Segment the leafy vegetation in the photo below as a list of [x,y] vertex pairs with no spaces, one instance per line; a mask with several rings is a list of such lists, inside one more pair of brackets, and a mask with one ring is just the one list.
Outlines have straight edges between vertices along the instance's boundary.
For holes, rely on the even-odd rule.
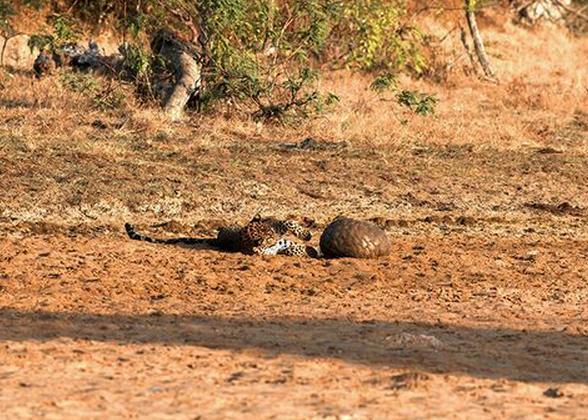
[[53,32],[49,34],[45,33],[32,35],[29,41],[29,46],[31,49],[36,48],[40,50],[46,49],[52,52],[56,52],[66,46],[75,44],[80,39],[80,32],[71,18],[66,15],[55,14],[55,15],[50,16]]
[[384,74],[377,76],[371,84],[370,89],[378,93],[382,93],[388,90],[395,90],[397,87],[397,79],[395,75],[391,73],[384,73]]
[[89,74],[70,72],[65,72],[60,75],[59,80],[61,85],[70,91],[78,93],[91,99],[92,106],[96,109],[103,110],[119,109],[124,105],[125,97],[124,93],[119,86],[112,82],[105,84]]
[[438,98],[434,95],[429,94],[416,91],[407,90],[403,90],[397,94],[396,97],[399,104],[408,108],[418,114],[423,116],[430,115],[435,113],[435,108],[438,102]]
[[433,95],[412,90],[403,90],[399,91],[397,77],[391,73],[385,73],[376,77],[370,86],[370,90],[374,91],[379,94],[389,91],[395,92],[396,101],[400,105],[408,108],[418,114],[424,116],[435,114],[435,108],[438,102],[438,98],[434,95]]
[[341,11],[334,16],[335,25],[332,31],[332,41],[338,45],[344,45],[343,60],[346,66],[370,71],[375,70],[400,71],[408,69],[420,74],[425,68],[426,64],[419,47],[423,40],[423,34],[406,20],[406,5],[400,1],[378,0],[359,0],[351,2],[341,2]]
[[[174,74],[146,46],[149,36],[164,27],[190,38],[195,45],[194,56],[203,65],[202,90],[197,104],[200,109],[211,110],[229,103],[232,109],[250,112],[255,118],[285,121],[297,116],[308,117],[321,111],[338,100],[337,95],[317,89],[322,68],[348,68],[364,71],[376,71],[391,75],[404,71],[421,74],[427,66],[419,48],[423,42],[422,33],[408,22],[406,3],[401,0],[360,0],[352,2],[340,0],[129,0],[68,0],[52,6],[55,14],[51,16],[52,33],[35,35],[30,46],[54,50],[76,41],[79,34],[77,23],[110,24],[125,34],[128,40],[124,47],[124,77],[134,81],[141,96],[152,99],[157,96],[155,74],[163,72],[169,80]],[[33,7],[39,7],[48,1],[36,0]],[[382,79],[376,89],[382,88],[386,81]]]
[[140,98],[148,100],[155,100],[157,96],[155,85],[158,71],[164,72],[165,68],[163,60],[159,57],[146,50],[140,43],[134,42],[130,42],[124,44],[120,49],[123,58],[120,76],[123,80],[131,81],[133,84]]

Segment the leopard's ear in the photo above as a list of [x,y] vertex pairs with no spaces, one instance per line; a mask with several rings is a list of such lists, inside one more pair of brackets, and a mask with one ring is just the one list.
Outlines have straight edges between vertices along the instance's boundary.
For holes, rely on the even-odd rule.
[[253,218],[252,218],[251,222],[258,222],[262,220],[261,214],[259,211],[258,214],[257,212]]

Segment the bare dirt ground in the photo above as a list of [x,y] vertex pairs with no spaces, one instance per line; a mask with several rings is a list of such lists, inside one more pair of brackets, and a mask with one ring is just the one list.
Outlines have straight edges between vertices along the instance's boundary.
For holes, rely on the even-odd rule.
[[[572,152],[547,154],[545,150],[508,151],[439,147],[381,150],[379,159],[367,148],[276,152],[276,144],[239,142],[222,151],[191,156],[139,153],[126,164],[87,156],[82,167],[71,152],[38,149],[28,156],[3,159],[2,189],[4,212],[0,245],[1,310],[0,323],[0,412],[5,417],[107,415],[202,418],[247,417],[307,417],[366,418],[392,416],[421,417],[585,417],[588,413],[588,248],[586,156]],[[119,223],[80,222],[65,209],[61,199],[43,197],[51,189],[81,203],[92,203],[92,198],[115,196],[122,203],[149,202],[149,188],[174,188],[173,178],[197,199],[247,203],[252,192],[226,181],[233,176],[237,183],[267,184],[278,214],[304,215],[304,206],[314,209],[305,221],[317,235],[338,209],[330,203],[358,202],[355,215],[373,219],[386,228],[396,244],[392,257],[374,261],[257,257],[128,241]],[[174,220],[150,232],[176,231],[201,236],[210,235],[223,221],[202,218],[191,225]],[[46,221],[27,221],[16,213],[38,204]],[[238,156],[239,164],[225,165]]]
[[[119,415],[201,417],[380,417],[398,415],[413,417],[542,416],[583,418],[588,412],[587,316],[586,259],[588,253],[585,241],[555,239],[545,244],[532,239],[510,240],[452,235],[443,239],[418,235],[398,239],[396,254],[381,261],[307,261],[299,259],[246,257],[131,243],[122,238],[72,237],[53,235],[2,242],[2,264],[6,287],[2,299],[2,390],[0,405],[4,416],[94,416]],[[530,250],[537,252],[536,260],[528,257]]]
[[[81,95],[61,89],[58,76],[37,82],[25,73],[3,78],[0,111],[0,418],[152,417],[197,418],[584,418],[588,417],[588,139],[586,43],[559,37],[550,57],[544,49],[553,33],[535,35],[535,44],[516,50],[516,27],[490,33],[490,50],[511,54],[495,61],[502,78],[500,86],[461,80],[452,86],[416,85],[437,92],[441,100],[436,117],[415,117],[366,91],[369,81],[335,73],[325,83],[343,87],[341,108],[323,119],[292,128],[262,127],[235,119],[196,117],[176,126],[165,125],[156,113],[128,108],[98,111]],[[140,230],[163,236],[209,236],[226,222],[245,222],[260,208],[266,214],[295,217],[313,230],[315,245],[324,226],[338,213],[372,220],[386,229],[396,245],[392,256],[377,260],[317,260],[281,257],[259,257],[130,241],[122,231],[123,222],[134,222]],[[309,134],[317,139],[309,148],[295,145]]]

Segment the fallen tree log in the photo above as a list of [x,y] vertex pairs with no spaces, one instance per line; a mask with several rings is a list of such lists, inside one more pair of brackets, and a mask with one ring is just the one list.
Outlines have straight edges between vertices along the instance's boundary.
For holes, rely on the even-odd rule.
[[173,122],[181,119],[185,107],[192,96],[198,94],[201,84],[202,67],[197,58],[197,54],[190,46],[187,42],[183,41],[169,31],[165,30],[159,30],[152,38],[151,45],[152,51],[164,58],[168,65],[173,71],[175,78],[175,82],[163,102],[163,109]]

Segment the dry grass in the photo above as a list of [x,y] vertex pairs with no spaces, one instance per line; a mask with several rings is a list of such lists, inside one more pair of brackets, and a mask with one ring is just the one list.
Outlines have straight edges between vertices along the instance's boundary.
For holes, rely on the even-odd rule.
[[[88,95],[65,89],[58,75],[37,81],[28,74],[0,73],[3,93],[0,103],[0,156],[14,177],[7,177],[0,215],[8,220],[30,222],[119,224],[121,220],[140,214],[152,221],[164,218],[200,220],[228,215],[245,218],[260,208],[280,214],[311,214],[323,221],[341,212],[364,217],[395,215],[394,219],[418,220],[451,203],[458,213],[486,219],[498,216],[501,221],[527,217],[519,213],[525,201],[569,202],[580,207],[586,207],[586,191],[583,182],[568,183],[582,171],[588,149],[588,67],[586,63],[588,44],[556,28],[538,29],[532,33],[508,23],[483,29],[500,78],[500,84],[485,83],[465,74],[466,58],[458,61],[444,83],[402,78],[401,87],[436,94],[440,100],[435,116],[421,117],[397,105],[392,93],[378,95],[368,89],[372,77],[343,71],[326,74],[320,89],[336,92],[342,98],[336,108],[317,119],[292,126],[262,125],[244,117],[192,114],[183,123],[169,124],[158,109],[141,107],[127,87],[120,87],[127,97],[117,109],[99,110]],[[341,152],[277,153],[276,148],[284,142],[300,141],[308,136],[327,141],[347,141],[352,147]],[[461,55],[461,48],[455,32],[441,46],[447,58]],[[424,21],[433,33],[441,37],[452,27],[435,21]],[[516,179],[531,171],[535,187],[523,194],[517,188],[530,180]],[[543,148],[565,153],[539,159],[532,154]],[[10,179],[17,180],[16,188],[9,188]]]

